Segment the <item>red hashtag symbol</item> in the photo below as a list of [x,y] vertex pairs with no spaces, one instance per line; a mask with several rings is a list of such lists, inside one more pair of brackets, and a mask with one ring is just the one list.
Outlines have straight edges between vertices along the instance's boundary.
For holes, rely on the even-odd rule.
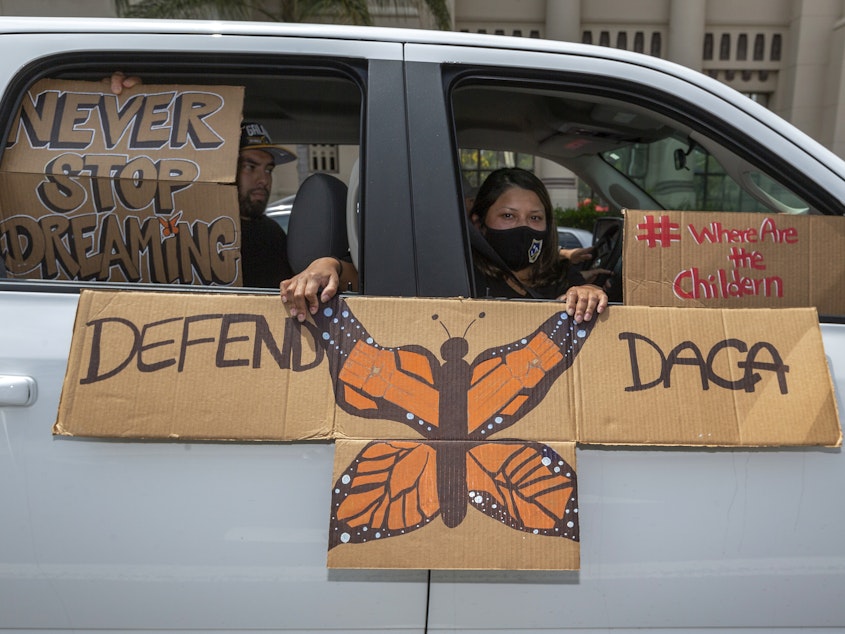
[[640,241],[646,241],[648,248],[652,248],[656,246],[669,247],[671,242],[680,241],[679,224],[671,222],[668,216],[660,216],[659,223],[655,221],[654,216],[646,215],[644,223],[640,223],[636,225],[637,229],[645,232],[636,235],[636,239]]

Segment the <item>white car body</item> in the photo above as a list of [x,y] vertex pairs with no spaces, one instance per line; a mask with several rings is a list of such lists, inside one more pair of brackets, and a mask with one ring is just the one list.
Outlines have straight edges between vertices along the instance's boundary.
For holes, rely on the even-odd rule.
[[[134,442],[53,438],[51,432],[59,402],[79,290],[102,284],[0,279],[0,631],[121,631],[450,632],[603,631],[824,631],[845,627],[845,503],[845,461],[839,449],[722,449],[580,448],[581,570],[573,572],[327,570],[326,555],[333,448],[330,444]],[[842,213],[831,201],[845,199],[845,163],[776,116],[713,80],[658,59],[572,44],[437,32],[249,23],[0,19],[0,121],[5,132],[23,89],[53,68],[96,76],[112,65],[166,50],[170,55],[261,55],[279,65],[287,58],[368,60],[367,115],[379,105],[376,99],[403,91],[377,77],[380,68],[408,68],[408,81],[451,64],[466,68],[577,74],[629,82],[681,97],[742,130],[760,144],[737,154],[752,163],[757,149],[762,164],[772,156],[786,157],[795,175],[792,182],[815,212]],[[460,227],[457,211],[442,235],[434,236],[421,210],[443,209],[424,197],[446,196],[459,208],[458,178],[434,188],[425,179],[433,164],[400,143],[382,156],[379,142],[367,136],[367,191],[360,213],[377,215],[385,190],[399,212],[388,237],[369,234],[361,266],[380,252],[403,258],[403,229],[412,215],[418,223],[413,250],[423,254],[435,243],[467,270],[460,230],[450,243],[449,228]],[[466,289],[436,282],[439,263],[422,260],[406,278],[404,260],[391,271],[369,267],[367,292],[450,296]],[[419,152],[442,156],[447,168],[454,153],[438,93],[409,105],[409,139],[428,115],[435,130]],[[845,394],[845,325],[835,316],[825,319],[821,329],[837,395]],[[410,171],[383,185],[392,168]]]

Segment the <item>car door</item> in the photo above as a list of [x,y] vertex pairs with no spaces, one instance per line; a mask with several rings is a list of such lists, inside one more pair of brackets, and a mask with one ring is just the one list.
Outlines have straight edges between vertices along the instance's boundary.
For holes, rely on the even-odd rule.
[[[0,629],[176,631],[180,630],[361,631],[423,631],[428,587],[425,571],[327,571],[326,558],[333,448],[331,444],[136,442],[52,438],[79,291],[84,288],[137,289],[190,293],[210,289],[145,283],[19,278],[0,278],[0,613]],[[8,134],[26,89],[41,77],[99,80],[117,69],[141,76],[146,83],[239,84],[247,86],[245,115],[259,119],[305,157],[311,144],[335,147],[348,171],[336,176],[348,182],[353,157],[361,167],[360,205],[389,224],[363,223],[361,273],[373,292],[414,292],[406,280],[414,277],[404,145],[404,106],[392,87],[402,74],[401,45],[270,27],[239,28],[169,24],[133,26],[112,21],[65,23],[0,25],[2,128]],[[389,250],[397,265],[392,270],[369,263],[371,250]],[[304,173],[295,166],[287,176],[279,170],[279,183],[289,177],[293,191]],[[278,293],[273,290],[249,289],[250,293]],[[3,240],[3,258],[9,257],[9,246]]]
[[[429,616],[429,632],[519,632],[545,628],[557,631],[776,628],[836,627],[845,624],[845,611],[838,598],[845,590],[842,541],[834,528],[845,521],[845,508],[829,497],[845,485],[845,465],[838,450],[721,450],[584,447],[578,450],[581,539],[581,570],[548,573],[432,571]],[[460,173],[480,169],[461,160],[463,150],[486,150],[512,165],[524,154],[539,169],[546,160],[605,187],[606,199],[618,208],[661,209],[657,195],[599,156],[613,147],[628,147],[680,131],[697,140],[733,174],[764,174],[811,213],[841,214],[845,183],[842,161],[748,100],[707,79],[662,62],[590,48],[524,44],[508,38],[488,38],[476,48],[420,45],[407,46],[409,122],[414,192],[417,245],[421,269],[447,261],[460,270],[458,286],[443,286],[447,293],[466,291],[471,261],[467,242],[450,237],[448,259],[437,231],[466,232]],[[841,316],[827,319],[822,328],[838,392],[844,390]],[[436,139],[426,133],[432,117],[430,105],[442,97],[446,108],[433,116],[449,133]],[[759,201],[767,198],[752,190],[748,195]],[[440,184],[430,182],[433,164]],[[429,263],[427,251],[438,254]]]

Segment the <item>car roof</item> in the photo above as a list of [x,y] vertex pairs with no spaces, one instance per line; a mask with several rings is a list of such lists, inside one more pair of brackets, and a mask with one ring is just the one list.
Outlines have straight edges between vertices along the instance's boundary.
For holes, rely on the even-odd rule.
[[314,38],[483,48],[563,54],[616,61],[635,65],[679,78],[732,103],[791,141],[814,152],[822,162],[829,162],[833,170],[845,178],[845,171],[836,155],[771,111],[728,86],[704,74],[675,63],[648,55],[608,47],[553,40],[436,30],[323,24],[286,23],[251,21],[126,19],[122,18],[43,18],[0,16],[0,33],[97,33],[202,34]]

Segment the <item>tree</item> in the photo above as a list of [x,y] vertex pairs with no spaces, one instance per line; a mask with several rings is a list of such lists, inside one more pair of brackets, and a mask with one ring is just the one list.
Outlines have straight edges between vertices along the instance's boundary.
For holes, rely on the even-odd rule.
[[[313,0],[116,0],[117,13],[122,17],[248,20],[255,19],[268,21],[291,22],[323,21],[327,19],[363,25],[373,25],[373,19],[368,5],[391,6],[408,5],[400,0]],[[431,13],[439,30],[451,30],[451,20],[447,0],[410,0],[421,12],[426,7]]]

